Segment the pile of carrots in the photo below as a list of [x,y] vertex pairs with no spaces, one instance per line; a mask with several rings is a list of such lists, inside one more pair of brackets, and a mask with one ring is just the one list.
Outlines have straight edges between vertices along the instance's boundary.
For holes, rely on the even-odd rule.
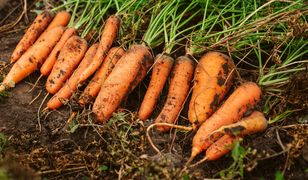
[[38,15],[16,47],[11,57],[12,67],[0,86],[0,92],[13,87],[39,68],[42,75],[47,77],[46,90],[54,96],[47,102],[47,109],[54,110],[60,108],[77,90],[81,86],[90,80],[81,95],[78,102],[82,107],[94,101],[92,110],[97,116],[97,120],[101,123],[107,121],[117,109],[125,97],[134,90],[137,85],[144,79],[152,66],[152,73],[150,82],[138,112],[139,119],[145,120],[150,118],[160,95],[169,77],[171,77],[166,101],[160,113],[154,120],[158,130],[164,132],[169,131],[172,127],[177,128],[174,124],[178,118],[191,90],[192,94],[189,103],[188,119],[192,125],[187,129],[196,131],[192,146],[191,160],[198,154],[206,150],[206,160],[215,160],[230,151],[232,144],[240,137],[265,130],[267,126],[267,122],[262,112],[254,111],[247,117],[247,113],[255,108],[261,98],[261,90],[254,82],[244,82],[224,101],[226,95],[232,86],[235,66],[231,58],[219,52],[208,52],[201,57],[196,66],[193,55],[187,54],[174,59],[167,54],[159,54],[155,59],[149,48],[142,44],[132,45],[127,51],[120,47],[111,47],[117,37],[121,22],[117,15],[112,15],[106,20],[101,35],[100,42],[89,45],[87,41],[79,36],[76,29],[67,27],[71,16],[67,11],[58,12],[54,17],[52,13],[45,11]]

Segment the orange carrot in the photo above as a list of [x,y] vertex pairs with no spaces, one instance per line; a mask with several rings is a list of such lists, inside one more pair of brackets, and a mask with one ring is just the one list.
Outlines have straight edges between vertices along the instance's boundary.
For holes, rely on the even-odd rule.
[[29,47],[30,48],[40,35],[45,29],[53,18],[52,13],[49,12],[49,11],[45,11],[43,12],[37,16],[22,38],[17,45],[11,56],[10,61],[12,63],[16,62],[26,51]]
[[51,23],[50,23],[45,31],[46,32],[58,26],[62,26],[64,27],[69,23],[71,16],[69,12],[65,11],[61,11],[56,14],[56,15],[53,19]]
[[154,66],[152,71],[152,75],[150,83],[139,110],[138,115],[139,119],[144,120],[145,120],[150,117],[154,109],[157,102],[159,96],[168,78],[170,72],[172,68],[174,61],[174,59],[168,55],[164,54],[158,54],[156,58]]
[[[213,142],[209,140],[209,136],[212,132],[225,125],[228,125],[237,122],[243,115],[247,110],[253,107],[260,101],[261,97],[261,90],[258,85],[252,82],[246,82],[237,88],[224,103],[210,118],[201,125],[193,139],[192,148],[191,158],[195,157],[198,154],[202,151],[208,148]],[[212,138],[212,140],[215,141],[215,137]]]
[[217,108],[223,98],[230,88],[232,80],[232,69],[234,68],[232,60],[227,56],[221,53],[217,52],[210,52],[202,56],[195,70],[194,83],[191,100],[189,105],[188,118],[193,125],[194,129],[198,126],[202,124],[206,119],[208,119]]
[[1,86],[0,87],[0,91],[2,91],[7,87],[9,88],[14,87],[15,84],[22,80],[30,74],[36,70],[38,65],[43,63],[43,62],[61,37],[64,31],[64,27],[60,26],[57,27],[51,30],[42,37],[41,40],[35,42],[27,51],[27,52],[22,55],[19,60],[14,64],[12,68],[8,74],[4,79]]
[[[168,92],[167,99],[164,106],[162,110],[156,119],[155,123],[165,122],[163,123],[175,123],[181,111],[189,92],[191,83],[193,77],[194,69],[194,64],[190,57],[186,56],[181,56],[176,59],[176,63],[174,68],[172,72],[171,79]],[[162,131],[164,132],[169,130],[171,126],[157,126],[158,130]]]
[[98,46],[98,44],[93,44],[87,51],[83,59],[76,70],[74,72],[72,75],[62,88],[51,98],[47,104],[48,109],[56,109],[63,105],[63,101],[65,101],[69,99],[76,90],[78,86],[79,83],[83,83],[79,81],[79,76],[82,71],[90,64],[97,50]]
[[106,59],[103,63],[100,69],[96,72],[94,76],[87,86],[82,94],[80,99],[79,102],[82,106],[83,105],[87,103],[97,96],[99,92],[102,85],[102,84],[111,72],[118,61],[125,53],[125,51],[123,48],[119,47],[114,47],[110,49],[106,57]]
[[77,36],[71,36],[67,41],[64,46],[61,50],[56,63],[55,64],[50,74],[47,79],[46,86],[47,91],[52,94],[54,94],[63,86],[65,82],[71,75],[76,67],[82,59],[84,55],[88,48],[87,43],[85,40]]
[[131,89],[132,84],[136,78],[136,77],[141,69],[144,68],[143,66],[149,62],[153,63],[153,59],[151,54],[147,47],[140,45],[133,45],[121,58],[116,65],[110,74],[104,82],[98,95],[94,103],[92,111],[97,115],[98,122],[102,122],[108,120],[111,116],[113,112],[117,109],[124,97],[128,94]]
[[48,76],[50,73],[52,69],[52,68],[56,61],[61,49],[62,49],[65,43],[71,36],[76,35],[76,29],[74,28],[67,28],[63,34],[61,38],[54,48],[53,49],[44,63],[40,69],[41,74],[45,76]]
[[87,69],[84,70],[80,75],[80,80],[84,81],[85,80],[93,74],[99,67],[104,60],[108,52],[111,47],[114,40],[116,39],[117,35],[120,25],[120,21],[119,17],[113,15],[109,17],[106,22],[103,30],[102,33],[99,46],[94,58],[94,59]]

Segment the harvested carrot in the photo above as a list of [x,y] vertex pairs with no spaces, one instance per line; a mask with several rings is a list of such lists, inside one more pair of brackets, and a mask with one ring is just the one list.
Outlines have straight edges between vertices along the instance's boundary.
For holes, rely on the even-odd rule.
[[210,52],[202,56],[195,70],[194,83],[191,100],[189,105],[188,118],[195,130],[197,126],[202,124],[206,119],[208,119],[217,108],[223,98],[230,88],[232,81],[232,70],[234,67],[232,60],[227,56],[221,53],[217,52]]
[[168,78],[170,72],[173,66],[174,60],[173,58],[168,55],[164,54],[158,54],[156,58],[154,66],[152,70],[152,75],[150,83],[146,93],[139,109],[138,114],[139,119],[144,120],[145,120],[150,117],[154,109],[157,102],[159,96]]
[[4,79],[0,87],[0,92],[4,90],[6,89],[4,88],[10,88],[14,87],[15,84],[22,80],[30,74],[36,70],[38,65],[43,63],[43,62],[61,37],[64,31],[64,27],[60,26],[58,27],[53,29],[47,33],[46,33],[44,37],[42,37],[40,41],[36,41],[28,50],[28,51],[21,56],[19,60],[13,66],[8,74]]
[[47,79],[46,86],[47,91],[52,94],[55,94],[64,84],[66,80],[70,77],[74,70],[82,59],[88,47],[87,42],[83,39],[77,36],[71,36],[67,41],[64,46],[61,50],[58,57],[57,61]]
[[41,74],[45,76],[48,76],[50,73],[52,69],[52,68],[56,61],[61,49],[62,49],[65,43],[71,36],[76,35],[76,29],[74,28],[67,28],[63,34],[61,38],[54,48],[53,49],[49,55],[40,69]]
[[113,112],[117,109],[123,99],[129,92],[133,83],[137,76],[139,71],[146,67],[142,67],[149,62],[153,63],[153,58],[149,50],[146,46],[140,45],[133,45],[121,58],[116,65],[110,74],[104,82],[98,95],[94,103],[92,111],[97,115],[98,122],[102,122],[108,120],[111,116]]
[[51,98],[47,104],[47,107],[50,109],[56,109],[63,105],[63,101],[65,101],[69,99],[76,90],[79,84],[81,83],[83,83],[79,81],[79,75],[91,62],[97,50],[98,46],[98,44],[93,44],[87,51],[84,57],[78,67],[62,88]]
[[83,81],[85,80],[93,74],[99,67],[104,60],[108,52],[117,36],[118,31],[120,26],[120,19],[117,15],[112,15],[107,19],[103,30],[102,33],[99,46],[94,58],[94,59],[90,65],[80,74],[80,80]]
[[32,46],[40,35],[45,29],[53,18],[52,13],[48,11],[43,11],[42,13],[37,16],[33,22],[17,45],[11,56],[10,61],[12,63],[16,62],[26,51],[28,49]]
[[67,26],[68,22],[69,23],[71,16],[69,12],[65,11],[60,11],[60,13],[59,11],[48,26],[46,30],[44,31],[46,32],[58,26],[63,26],[63,27]]
[[[189,92],[191,83],[193,77],[194,69],[194,64],[190,57],[186,56],[181,56],[176,59],[176,63],[171,75],[171,79],[167,97],[167,99],[164,106],[162,110],[158,116],[155,121],[155,123],[159,123],[163,122],[168,123],[174,123],[177,119],[181,111]],[[162,131],[164,132],[169,130],[171,126],[157,126],[158,130]]]
[[[191,158],[195,157],[198,154],[202,151],[208,148],[213,142],[209,140],[209,136],[212,132],[225,125],[228,125],[237,122],[243,115],[247,110],[253,107],[260,101],[261,97],[261,91],[260,87],[256,84],[252,82],[246,82],[237,88],[224,103],[210,118],[201,125],[193,139],[192,148]],[[215,137],[211,138],[215,142]]]
[[102,84],[111,72],[118,61],[125,53],[124,49],[120,47],[114,47],[109,50],[109,51],[106,57],[106,59],[103,63],[100,69],[96,72],[94,76],[89,83],[82,94],[81,95],[79,102],[82,105],[86,104],[97,96],[99,92],[102,85]]

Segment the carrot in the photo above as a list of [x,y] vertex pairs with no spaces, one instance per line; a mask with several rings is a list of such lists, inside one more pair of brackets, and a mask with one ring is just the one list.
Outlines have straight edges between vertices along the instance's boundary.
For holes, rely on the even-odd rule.
[[116,65],[110,74],[104,82],[98,95],[94,103],[92,111],[97,115],[98,122],[102,122],[108,120],[111,116],[113,112],[117,109],[124,97],[128,94],[131,89],[132,84],[136,78],[140,69],[145,68],[144,66],[149,62],[153,62],[153,58],[150,52],[146,46],[140,45],[133,45],[121,58]]
[[48,11],[45,11],[43,12],[37,16],[22,38],[17,45],[13,52],[11,56],[10,61],[12,63],[16,62],[26,51],[26,50],[30,48],[40,35],[45,29],[53,18],[52,13]]
[[56,63],[55,64],[52,70],[47,79],[46,86],[47,91],[52,94],[54,94],[63,86],[65,82],[71,75],[76,67],[82,59],[84,55],[88,48],[87,43],[85,40],[77,36],[71,36],[67,41],[64,46],[61,50]]
[[[246,82],[237,88],[224,103],[210,118],[201,125],[193,139],[192,148],[191,158],[195,157],[198,154],[202,151],[206,149],[211,145],[212,141],[209,141],[208,137],[212,132],[225,125],[231,124],[237,122],[243,115],[247,110],[253,107],[260,101],[261,97],[261,90],[258,85],[252,82]],[[216,138],[210,138],[215,139]]]
[[172,68],[174,61],[174,59],[168,55],[164,54],[158,54],[156,58],[154,66],[152,71],[152,75],[150,83],[146,93],[142,102],[138,113],[139,119],[144,120],[145,120],[150,117],[154,109],[157,102],[159,96],[168,78],[170,72]]
[[56,109],[63,105],[63,101],[65,101],[69,99],[76,90],[78,86],[79,83],[83,83],[79,81],[79,76],[82,71],[90,64],[97,50],[98,46],[98,44],[93,44],[87,51],[84,57],[78,67],[74,72],[72,75],[62,88],[51,98],[47,104],[48,109]]
[[[174,123],[177,119],[181,111],[189,92],[191,83],[193,77],[194,69],[194,64],[192,60],[191,60],[189,56],[181,56],[176,59],[176,63],[171,75],[171,79],[168,92],[167,99],[164,106],[162,110],[158,116],[155,121],[155,123],[167,122],[168,123]],[[157,126],[158,130],[162,131],[164,132],[169,130],[171,126]]]
[[230,88],[232,81],[232,70],[234,67],[232,60],[227,56],[221,53],[217,52],[210,52],[202,56],[195,70],[194,83],[191,100],[189,105],[188,118],[193,125],[194,129],[198,126],[202,124],[205,120],[209,118],[216,109],[223,98]]
[[85,80],[93,74],[99,67],[104,60],[108,52],[111,47],[114,40],[116,39],[118,30],[119,30],[120,24],[120,20],[118,16],[114,15],[113,15],[109,17],[106,22],[103,30],[102,33],[99,46],[97,51],[92,62],[80,75],[80,80]]
[[56,15],[53,19],[51,23],[50,23],[45,31],[46,32],[58,26],[62,26],[64,27],[69,23],[71,16],[69,12],[65,11],[61,11],[56,14]]
[[65,43],[71,36],[76,35],[76,29],[74,28],[67,28],[63,34],[61,38],[54,48],[53,49],[49,55],[40,69],[41,74],[45,76],[48,76],[50,73],[52,69],[52,68],[56,61],[61,49],[62,49]]
[[125,51],[123,48],[119,47],[114,47],[110,49],[106,57],[106,59],[103,63],[100,69],[96,72],[94,76],[85,89],[81,96],[80,101],[79,99],[79,104],[83,105],[87,103],[91,100],[96,97],[99,92],[102,85],[102,84],[111,72],[118,61],[125,53]]

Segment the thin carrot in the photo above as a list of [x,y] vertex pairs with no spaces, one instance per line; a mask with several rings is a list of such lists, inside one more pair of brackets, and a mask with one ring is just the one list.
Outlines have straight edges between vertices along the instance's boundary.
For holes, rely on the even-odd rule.
[[158,54],[156,58],[154,66],[152,70],[152,75],[151,80],[146,93],[139,109],[138,114],[139,119],[144,120],[145,120],[150,117],[154,109],[157,102],[159,96],[168,78],[170,72],[173,66],[174,60],[173,58],[166,54]]
[[[181,111],[189,92],[191,83],[193,77],[194,69],[194,64],[190,57],[188,56],[181,56],[176,59],[176,63],[171,75],[171,79],[168,92],[167,99],[164,106],[162,110],[158,116],[155,121],[155,123],[165,122],[170,123],[174,123],[177,119]],[[157,126],[158,130],[162,131],[164,132],[169,130],[171,126]]]
[[94,103],[92,111],[97,115],[98,122],[102,122],[108,120],[111,116],[113,112],[117,109],[124,97],[128,94],[131,89],[132,84],[136,78],[136,77],[141,69],[144,68],[143,66],[149,62],[153,62],[153,58],[150,52],[146,46],[140,45],[133,45],[121,58],[116,65],[113,70],[104,82],[98,95]]
[[99,67],[104,60],[108,52],[111,47],[114,40],[116,39],[117,35],[120,25],[120,19],[117,15],[112,15],[107,19],[103,29],[101,37],[99,46],[94,58],[94,59],[87,69],[84,70],[80,75],[80,80],[83,81],[85,80],[93,74]]
[[22,38],[17,45],[11,56],[10,61],[12,63],[16,62],[26,51],[28,49],[31,47],[40,35],[45,29],[53,18],[52,13],[48,11],[43,11],[42,13],[37,16],[31,25],[27,30]]
[[52,94],[55,94],[64,84],[66,80],[70,77],[74,70],[82,59],[88,47],[87,42],[83,39],[77,36],[71,36],[67,41],[64,46],[61,50],[56,63],[55,64],[52,70],[47,79],[46,86],[47,91]]
[[[236,89],[218,110],[206,121],[201,125],[193,139],[192,148],[191,158],[195,157],[198,154],[202,151],[208,148],[212,143],[208,138],[211,133],[224,125],[228,125],[237,122],[243,115],[247,110],[253,107],[260,101],[261,97],[261,91],[260,87],[256,84],[251,82],[244,83]],[[212,138],[215,142],[215,137]]]
[[74,28],[67,28],[63,34],[61,38],[54,48],[53,49],[45,61],[40,69],[41,74],[45,76],[48,76],[50,73],[52,69],[52,68],[56,61],[61,49],[62,49],[65,43],[71,36],[76,35],[76,29]]
[[201,57],[195,71],[193,91],[189,106],[188,117],[189,121],[193,124],[194,130],[198,126],[202,124],[205,120],[209,118],[219,105],[221,101],[230,88],[232,81],[232,70],[234,67],[232,60],[227,56],[221,53],[217,52],[210,52]]
[[38,65],[43,63],[43,62],[61,37],[64,31],[64,27],[60,26],[57,27],[51,30],[42,37],[41,40],[35,42],[27,51],[27,52],[22,55],[19,60],[14,64],[12,68],[8,74],[4,79],[0,87],[0,92],[4,90],[6,87],[9,88],[14,87],[15,84],[22,80],[30,74],[36,70]]
[[83,105],[87,103],[93,99],[97,96],[103,83],[111,72],[118,61],[125,53],[124,49],[120,47],[114,47],[109,50],[109,51],[106,57],[106,59],[103,63],[101,67],[95,74],[81,95],[79,102],[79,104]]
[[78,86],[79,83],[83,83],[79,81],[79,76],[82,71],[90,64],[97,50],[98,46],[98,44],[93,44],[87,51],[84,57],[78,67],[62,88],[51,98],[47,104],[48,109],[56,109],[63,105],[63,101],[65,101],[69,99],[76,90]]

